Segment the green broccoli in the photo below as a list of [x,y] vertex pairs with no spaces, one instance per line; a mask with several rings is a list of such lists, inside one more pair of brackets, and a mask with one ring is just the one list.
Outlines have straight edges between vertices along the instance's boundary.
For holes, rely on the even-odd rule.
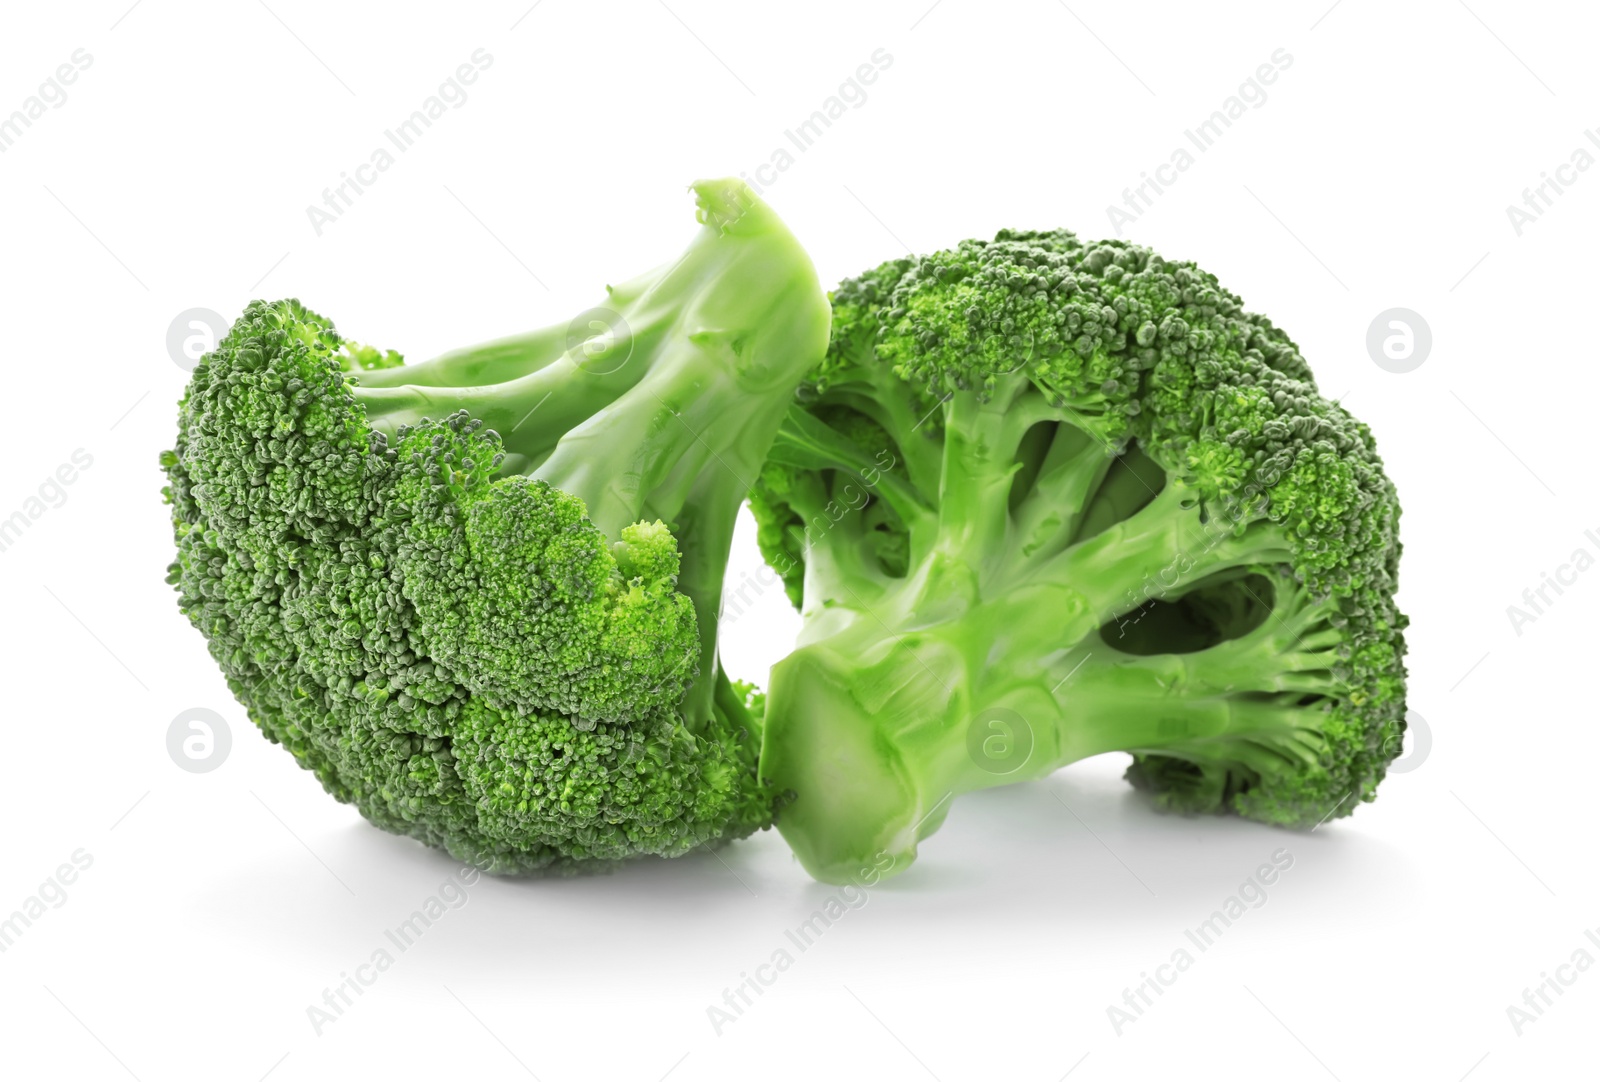
[[961,792],[1045,776],[1067,763],[1110,750],[1133,753],[1129,779],[1166,810],[1228,812],[1277,825],[1307,828],[1371,799],[1404,732],[1403,616],[1395,609],[1399,507],[1366,426],[1320,396],[1294,343],[1201,270],[1124,242],[1081,243],[1073,234],[1009,232],[922,258],[894,260],[838,287],[828,357],[803,385],[752,496],[761,546],[805,618],[798,649],[774,668],[766,702],[760,774],[793,796],[777,825],[813,876],[838,883],[890,858],[903,870]]
[[676,263],[611,289],[604,305],[569,323],[403,367],[399,355],[352,343],[296,301],[254,302],[194,371],[181,406],[176,447],[162,456],[178,552],[168,578],[254,724],[315,774],[329,792],[387,830],[412,836],[492,871],[569,870],[639,854],[678,855],[710,840],[741,837],[770,824],[774,798],[755,773],[760,738],[748,688],[735,688],[716,661],[716,618],[735,518],[801,378],[825,352],[830,313],[808,257],[773,212],[737,180],[696,183],[700,232]]

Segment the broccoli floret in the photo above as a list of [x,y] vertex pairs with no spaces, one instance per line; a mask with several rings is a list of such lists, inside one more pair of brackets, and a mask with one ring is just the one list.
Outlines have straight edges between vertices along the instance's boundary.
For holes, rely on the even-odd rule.
[[1201,270],[1124,242],[1082,243],[1069,232],[1008,232],[919,259],[897,259],[837,288],[829,354],[798,394],[752,498],[763,550],[803,612],[801,647],[772,671],[760,772],[794,797],[777,824],[810,872],[838,882],[890,855],[903,869],[960,792],[1044,776],[1067,763],[1109,750],[1133,753],[1129,778],[1169,811],[1230,812],[1276,825],[1308,828],[1371,800],[1404,731],[1404,617],[1395,609],[1399,506],[1366,426],[1320,395],[1294,343]]
[[716,660],[716,618],[735,517],[801,377],[825,352],[829,312],[808,257],[770,209],[737,180],[696,183],[701,231],[679,260],[610,291],[605,304],[566,324],[405,366],[398,355],[349,342],[298,301],[254,302],[195,369],[181,404],[176,448],[162,456],[178,552],[168,578],[254,724],[369,820],[495,871],[570,870],[639,854],[678,855],[705,842],[744,836],[771,823],[775,795],[755,774],[760,722]]

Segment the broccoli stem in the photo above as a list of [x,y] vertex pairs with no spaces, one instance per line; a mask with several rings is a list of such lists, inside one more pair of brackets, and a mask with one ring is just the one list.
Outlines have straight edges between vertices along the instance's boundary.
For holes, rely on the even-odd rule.
[[870,489],[890,506],[907,529],[915,531],[925,528],[931,516],[931,507],[914,486],[893,473],[864,449],[803,409],[793,405],[787,412],[769,457],[770,461],[813,469],[832,468],[849,475],[849,484],[858,489]]
[[500,437],[499,473],[528,475],[582,501],[589,521],[614,542],[634,523],[661,519],[672,531],[679,555],[678,590],[693,603],[699,641],[697,667],[679,710],[689,730],[704,731],[713,719],[720,672],[716,649],[722,587],[738,508],[754,484],[798,382],[824,352],[829,318],[807,255],[773,212],[736,181],[695,184],[702,230],[677,262],[609,290],[606,305],[559,325],[453,352],[413,366],[363,369],[345,377],[371,428],[394,439],[401,428],[465,412]]
[[717,627],[722,587],[738,507],[754,484],[798,382],[824,353],[828,321],[808,256],[774,213],[737,181],[695,184],[702,230],[678,261],[609,290],[605,307],[589,310],[567,324],[454,352],[417,365],[365,370],[348,377],[372,427],[389,435],[426,418],[441,420],[462,410],[498,434],[505,454],[500,472],[529,475],[583,501],[589,521],[614,542],[635,522],[661,520],[670,526],[680,554],[678,589],[693,601],[700,639],[699,672],[681,707],[688,727],[702,729],[713,712]]
[[1058,554],[1042,566],[1032,578],[1078,589],[1104,621],[1127,613],[1149,600],[1179,594],[1188,586],[1219,571],[1243,566],[1288,563],[1292,554],[1282,528],[1270,522],[1250,519],[1242,508],[1236,523],[1230,515],[1207,514],[1195,492],[1180,481],[1172,480],[1137,512]]
[[822,352],[827,318],[815,302],[816,285],[808,257],[774,213],[735,181],[695,184],[703,230],[676,263],[609,290],[606,308],[589,311],[572,323],[446,355],[423,364],[361,372],[355,392],[375,428],[391,433],[401,425],[465,410],[499,434],[508,456],[506,470],[530,474],[584,500],[591,520],[610,537],[644,516],[675,520],[702,476],[715,469],[729,472],[739,481],[739,497],[752,486],[797,382]]
[[451,351],[423,362],[361,372],[360,384],[364,387],[395,387],[411,385],[433,387],[478,387],[509,382],[533,373],[563,356],[568,346],[566,325],[554,325],[526,333]]
[[691,731],[702,732],[712,714],[715,689],[728,681],[720,666],[717,650],[723,584],[740,502],[746,490],[732,471],[720,470],[701,476],[684,510],[678,516],[674,531],[681,557],[678,590],[689,597],[694,605],[700,643],[699,676],[687,692],[680,708],[686,725]]
[[853,349],[850,364],[831,376],[828,388],[820,395],[823,403],[846,406],[874,420],[890,435],[914,487],[930,496],[937,495],[943,452],[934,437],[938,427],[928,423],[933,414],[941,409],[943,401],[933,401],[920,413],[914,411],[911,398],[900,392],[904,382],[888,366],[875,362],[870,344]]
[[[491,384],[458,383],[483,370],[509,371],[505,342],[494,342],[418,365],[361,373],[354,391],[373,428],[393,436],[399,427],[464,410],[498,433],[508,457],[504,472],[530,474],[584,499],[592,521],[611,537],[642,517],[676,519],[702,475],[720,471],[737,482],[722,494],[735,506],[756,478],[764,451],[793,393],[781,380],[756,388],[725,337],[668,338],[653,326],[649,334],[636,336],[622,347],[640,350],[658,344],[660,352],[648,358],[629,357],[614,370],[591,364],[576,347],[518,378]],[[402,377],[415,371],[420,379],[401,383]]]
[[701,341],[692,338],[672,340],[639,381],[602,412],[566,433],[550,456],[533,471],[534,476],[584,499],[592,521],[610,535],[646,515],[671,522],[682,509],[698,478],[711,471],[729,474],[737,484],[734,507],[755,482],[765,453],[793,394],[789,386],[752,387],[741,379],[732,345],[724,340]]
[[1285,588],[1268,620],[1245,637],[1190,654],[1135,657],[1108,647],[1087,599],[1060,588],[1034,586],[939,624],[889,623],[876,613],[858,613],[830,636],[804,645],[773,669],[760,773],[798,797],[780,816],[779,826],[811,875],[839,883],[888,856],[901,871],[915,859],[917,842],[935,831],[951,798],[967,791],[1041,778],[1070,763],[1109,751],[1160,753],[1201,762],[1228,762],[1264,773],[1315,757],[1320,710],[1302,699],[1337,691],[1332,650],[1338,636],[1314,630],[1327,613]]
[[1012,478],[1017,471],[1016,451],[1026,428],[1016,423],[1010,412],[1018,387],[1007,387],[982,401],[973,391],[953,394],[945,409],[946,426],[938,512],[939,549],[952,556],[964,557],[1002,551],[1007,522]]
[[878,560],[868,544],[859,501],[854,507],[848,500],[833,497],[821,475],[809,473],[798,476],[795,489],[787,495],[791,506],[801,519],[799,543],[804,553],[805,595],[807,602],[802,636],[822,636],[829,619],[829,598],[839,598],[852,608],[840,608],[840,614],[869,609],[880,601],[890,584],[880,576]]
[[1058,423],[1038,474],[1014,514],[1013,562],[1025,573],[1055,554],[1076,536],[1090,498],[1100,489],[1116,458],[1114,448],[1074,425]]
[[[1010,505],[1018,442],[1049,410],[1028,411],[1024,423],[1006,393],[986,403],[960,392],[946,404],[944,471],[931,541],[913,538],[914,564],[904,579],[889,579],[850,542],[851,517],[807,554],[806,596],[830,599],[807,613],[800,648],[772,670],[761,773],[797,797],[778,824],[808,870],[822,880],[841,882],[889,856],[899,871],[913,861],[918,841],[936,829],[953,794],[1045,776],[1069,762],[1110,751],[1154,753],[1266,773],[1315,755],[1321,698],[1339,692],[1335,607],[1279,575],[1261,624],[1231,640],[1191,652],[1141,656],[1116,649],[1100,629],[1156,599],[1176,600],[1198,584],[1272,570],[1289,560],[1287,535],[1252,507],[1210,508],[1180,479],[1164,480],[1149,460],[1132,453],[1116,464],[1106,443],[1061,423],[1033,483],[1047,494]],[[793,506],[808,518],[825,494],[808,492],[802,482],[791,495]],[[814,436],[807,445],[820,456],[828,441]]]
[[[441,420],[462,409],[500,435],[507,457],[505,473],[529,473],[546,459],[566,432],[604,410],[615,399],[624,381],[615,374],[599,376],[581,370],[565,355],[524,376],[506,382],[477,385],[438,383],[413,383],[369,386],[370,376],[411,372],[409,366],[360,374],[361,382],[353,388],[356,399],[364,408],[371,426],[393,438],[400,426],[415,426],[424,419]],[[470,350],[456,354],[466,370]]]

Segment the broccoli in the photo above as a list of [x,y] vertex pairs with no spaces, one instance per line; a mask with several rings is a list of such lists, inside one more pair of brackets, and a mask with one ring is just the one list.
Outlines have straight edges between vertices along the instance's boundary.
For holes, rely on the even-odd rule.
[[929,256],[891,261],[837,288],[828,356],[803,384],[752,495],[762,550],[804,616],[798,648],[772,670],[759,772],[792,798],[776,824],[814,877],[840,883],[872,865],[903,870],[961,792],[1045,776],[1065,764],[1109,750],[1133,753],[1128,778],[1164,809],[1186,813],[1225,811],[1280,826],[1308,828],[1372,799],[1404,732],[1403,616],[1395,609],[1399,506],[1367,427],[1321,396],[1294,343],[1203,271],[1125,242],[1082,243],[1071,232],[1006,232]]
[[760,739],[750,689],[732,684],[716,661],[716,618],[735,518],[801,378],[825,352],[830,313],[808,257],[773,212],[737,180],[694,184],[701,230],[676,263],[612,288],[604,305],[569,323],[404,366],[399,354],[353,343],[297,301],[254,302],[194,371],[181,404],[176,447],[162,456],[178,553],[167,580],[255,725],[372,822],[495,872],[573,871],[643,853],[674,857],[708,841],[744,836],[771,823],[775,794],[755,774]]

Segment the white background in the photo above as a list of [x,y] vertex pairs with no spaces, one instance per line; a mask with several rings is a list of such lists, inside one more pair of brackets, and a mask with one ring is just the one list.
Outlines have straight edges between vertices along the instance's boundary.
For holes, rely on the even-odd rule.
[[[274,1080],[415,1077],[582,1079],[1057,1078],[1505,1079],[1592,1077],[1600,972],[1587,971],[1519,1037],[1506,1010],[1600,929],[1600,877],[1593,860],[1596,711],[1592,682],[1600,571],[1586,571],[1519,633],[1506,610],[1581,548],[1600,556],[1600,501],[1594,494],[1595,270],[1600,170],[1584,173],[1518,236],[1505,211],[1598,127],[1595,16],[1582,5],[1500,0],[1199,5],[1045,1],[747,2],[384,4],[98,2],[8,5],[0,16],[0,117],[17,107],[79,47],[93,64],[0,158],[0,273],[6,417],[0,429],[0,518],[18,509],[80,447],[93,463],[0,559],[5,744],[0,916],[21,905],[78,849],[94,862],[0,958],[0,1071],[11,1077]],[[1402,607],[1411,614],[1411,707],[1433,736],[1357,815],[1303,836],[1236,821],[1174,821],[1153,815],[1119,780],[1123,756],[1079,764],[1042,783],[962,798],[910,873],[870,893],[719,1035],[706,1013],[825,899],[772,832],[727,850],[579,881],[482,882],[320,1037],[305,1013],[454,871],[449,859],[369,827],[252,730],[162,580],[171,549],[157,466],[185,377],[164,346],[174,316],[200,306],[233,318],[250,297],[298,296],[357,337],[413,356],[568,318],[616,281],[672,257],[693,232],[688,180],[754,170],[878,48],[893,65],[766,193],[832,282],[885,260],[1013,226],[1111,234],[1107,210],[1280,47],[1293,65],[1124,235],[1206,267],[1297,338],[1324,388],[1371,425],[1405,503]],[[494,61],[453,109],[319,237],[304,213],[478,47]],[[1295,861],[1255,908],[1119,1036],[1106,1012],[1279,846]],[[796,622],[774,589],[725,636],[732,668],[757,680],[787,648]],[[1364,344],[1369,322],[1390,307],[1412,308],[1432,326],[1432,353],[1408,375],[1380,370]],[[234,748],[219,770],[191,775],[167,757],[168,724],[196,706],[226,717]],[[733,580],[756,558],[746,535]]]

